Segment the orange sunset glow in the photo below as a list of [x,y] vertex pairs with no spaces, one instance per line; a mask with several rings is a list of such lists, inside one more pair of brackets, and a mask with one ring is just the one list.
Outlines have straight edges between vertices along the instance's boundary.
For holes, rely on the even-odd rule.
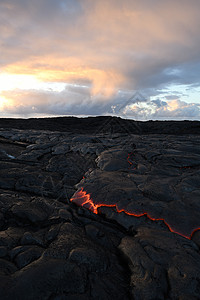
[[122,106],[137,90],[146,98],[141,108],[141,103],[133,102],[121,113],[137,119],[200,119],[199,81],[200,65],[199,18],[198,14],[200,3],[195,0],[189,1],[151,1],[143,0],[139,2],[127,0],[122,2],[118,1],[60,0],[52,3],[46,0],[38,1],[27,1],[25,5],[22,0],[13,1],[9,0],[0,2],[0,12],[1,18],[0,27],[1,33],[0,42],[1,58],[0,81],[0,116],[18,116],[29,117],[33,115],[32,107],[35,107],[34,115],[104,115],[118,112],[114,108]]

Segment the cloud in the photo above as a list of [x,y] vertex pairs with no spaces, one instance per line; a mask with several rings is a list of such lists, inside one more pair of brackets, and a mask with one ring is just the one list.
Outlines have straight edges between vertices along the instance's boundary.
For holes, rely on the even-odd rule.
[[191,103],[187,103],[178,99],[171,100],[165,99],[165,101],[160,99],[152,100],[146,98],[139,94],[132,97],[129,97],[130,101],[126,102],[123,99],[129,95],[123,93],[115,95],[106,99],[99,96],[92,96],[88,87],[83,87],[70,85],[64,90],[60,92],[45,91],[41,92],[34,90],[30,91],[18,90],[4,92],[3,95],[7,99],[2,108],[4,114],[0,114],[0,116],[8,115],[9,116],[15,115],[16,116],[31,117],[38,116],[77,115],[81,116],[88,115],[115,115],[124,118],[133,118],[139,120],[166,120],[170,119],[177,120],[185,119],[192,120],[200,120],[200,104]]
[[168,100],[164,101],[160,100],[152,100],[154,101],[141,102],[130,105],[124,108],[123,113],[125,117],[134,118],[140,120],[168,120],[168,119],[179,120],[183,119],[186,120],[200,120],[200,104],[191,103],[187,103],[183,101],[179,100]]
[[69,85],[67,88],[59,92],[51,91],[46,91],[28,90],[28,91],[17,89],[9,91],[2,92],[2,96],[5,100],[2,104],[2,108],[0,105],[0,109],[3,113],[2,115],[0,112],[0,116],[6,114],[11,115],[15,115],[19,116],[20,114],[26,117],[31,117],[34,115],[42,116],[47,115],[90,115],[107,114],[111,106],[111,104],[114,100],[114,98],[107,98],[98,96],[93,96],[90,92],[89,87],[84,87]]
[[[95,1],[87,0],[34,0],[0,0],[0,29],[1,33],[0,42],[0,65],[2,73],[32,75],[41,82],[64,83],[76,86],[74,92],[66,91],[59,93],[41,90],[36,91],[32,89],[25,91],[20,86],[18,91],[14,88],[12,92],[4,90],[0,97],[8,97],[13,107],[4,104],[4,112],[9,110],[15,112],[17,107],[24,111],[29,112],[32,107],[36,107],[38,112],[48,113],[54,109],[56,114],[63,110],[67,112],[70,105],[70,114],[76,114],[80,107],[84,113],[105,113],[110,107],[127,100],[134,90],[139,90],[150,97],[159,94],[158,90],[164,89],[173,84],[193,86],[199,86],[200,78],[200,37],[199,33],[200,21],[199,15],[200,5],[199,0],[170,0],[166,1],[150,0],[135,1],[131,0],[100,0]],[[161,102],[148,103],[149,111],[148,115],[154,111],[154,107],[159,107],[160,111],[158,116],[175,113],[168,104],[165,109]],[[179,105],[177,109],[185,116],[189,110]],[[191,115],[194,108],[191,103],[190,110]],[[137,113],[142,116],[143,107]],[[176,100],[181,100],[181,95]],[[83,93],[87,90],[87,96]],[[123,95],[119,96],[119,90]],[[175,100],[170,94],[171,100]],[[166,101],[170,99],[166,97]]]

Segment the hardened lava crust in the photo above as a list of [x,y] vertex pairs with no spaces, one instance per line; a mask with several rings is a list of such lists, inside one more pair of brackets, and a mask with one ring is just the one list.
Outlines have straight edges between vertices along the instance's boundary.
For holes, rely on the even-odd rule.
[[0,300],[7,300],[66,300],[106,299],[167,300],[177,300],[200,299],[200,129],[200,122],[137,122],[116,118],[100,117],[83,119],[73,118],[31,119],[27,120],[0,119],[0,130]]

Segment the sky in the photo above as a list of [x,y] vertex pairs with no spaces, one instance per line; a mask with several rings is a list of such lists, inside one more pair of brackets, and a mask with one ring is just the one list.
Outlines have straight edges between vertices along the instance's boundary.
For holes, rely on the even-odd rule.
[[59,0],[0,0],[0,117],[23,117],[21,118],[70,115],[79,116],[113,115],[140,120],[200,120],[200,19],[199,15],[200,7],[200,0]]

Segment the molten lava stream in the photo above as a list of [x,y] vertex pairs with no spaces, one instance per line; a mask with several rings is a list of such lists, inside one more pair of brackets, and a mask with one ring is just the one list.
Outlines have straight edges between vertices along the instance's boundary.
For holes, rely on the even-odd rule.
[[131,156],[132,153],[129,153],[127,159],[127,160],[131,167],[132,163],[133,164],[130,160]]
[[117,206],[117,204],[107,204],[101,203],[95,204],[91,198],[90,194],[83,190],[83,188],[82,188],[74,194],[74,197],[73,197],[69,200],[79,206],[81,206],[88,209],[93,212],[93,213],[98,214],[98,208],[101,207],[111,207],[115,208],[118,213],[124,212],[126,214],[130,216],[139,217],[145,216],[151,220],[154,221],[163,221],[170,231],[184,237],[188,239],[191,239],[192,235],[197,231],[200,230],[200,228],[197,228],[192,231],[190,235],[191,236],[188,236],[178,232],[174,229],[162,218],[154,218],[150,216],[147,212],[139,214],[131,212],[129,212],[123,209],[119,210]]

